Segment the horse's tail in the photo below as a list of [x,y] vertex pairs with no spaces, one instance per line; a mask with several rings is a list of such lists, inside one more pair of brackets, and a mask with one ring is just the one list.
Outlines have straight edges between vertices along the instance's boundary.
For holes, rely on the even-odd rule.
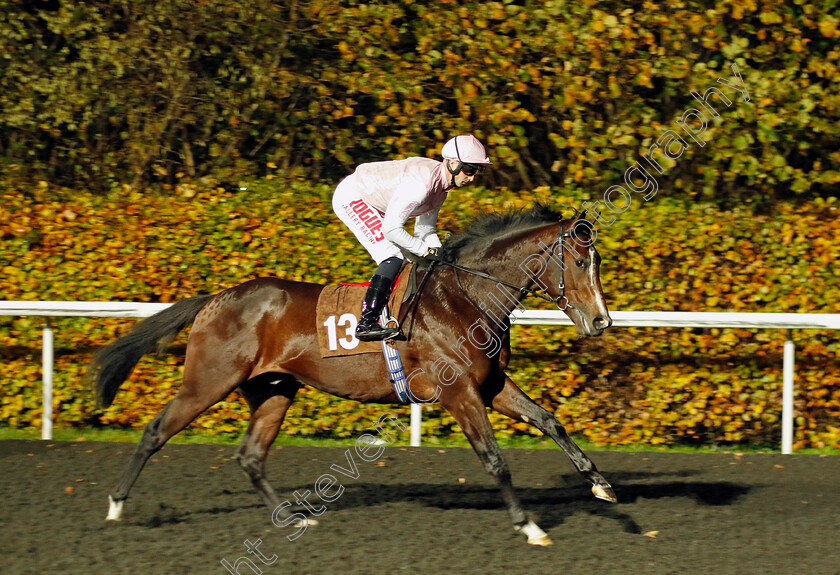
[[98,407],[105,408],[111,405],[120,386],[129,376],[142,356],[157,347],[160,349],[168,345],[177,333],[192,323],[199,312],[213,295],[202,295],[182,300],[138,323],[129,333],[97,351],[93,356],[87,371],[87,378],[93,381],[96,393],[96,402]]

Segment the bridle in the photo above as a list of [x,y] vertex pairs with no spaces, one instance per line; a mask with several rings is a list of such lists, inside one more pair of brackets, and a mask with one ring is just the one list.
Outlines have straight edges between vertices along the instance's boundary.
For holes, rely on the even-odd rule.
[[[574,307],[565,295],[565,288],[564,273],[565,269],[564,260],[565,251],[564,244],[564,238],[570,238],[574,234],[564,231],[562,221],[558,228],[558,232],[546,255],[546,262],[554,255],[555,245],[559,244],[560,265],[560,280],[558,286],[559,294],[556,299],[549,296],[541,289],[535,289],[527,286],[518,286],[487,273],[437,258],[433,260],[432,266],[439,263],[478,277],[494,281],[512,289],[526,296],[531,296],[554,303],[562,312]],[[459,276],[455,273],[456,281],[460,289],[466,294],[466,290],[461,284]]]
[[[565,295],[565,278],[564,280],[565,267],[564,238],[573,236],[571,232],[563,232],[563,224],[561,223],[558,229],[557,237],[551,246],[551,250],[548,255],[549,259],[553,253],[554,248],[554,244],[559,243],[560,251],[560,280],[558,286],[559,294],[555,301],[555,303],[561,311],[565,311],[570,308],[574,307]],[[565,299],[565,305],[561,307],[560,302]]]

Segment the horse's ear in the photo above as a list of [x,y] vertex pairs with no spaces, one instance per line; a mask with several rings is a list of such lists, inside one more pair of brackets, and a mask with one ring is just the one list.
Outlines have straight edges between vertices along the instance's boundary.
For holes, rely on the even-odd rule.
[[586,219],[586,215],[585,211],[573,219],[571,223],[570,235],[574,238],[576,237],[586,239],[588,243],[585,245],[589,245],[592,243],[592,239],[596,233],[594,229],[596,224]]

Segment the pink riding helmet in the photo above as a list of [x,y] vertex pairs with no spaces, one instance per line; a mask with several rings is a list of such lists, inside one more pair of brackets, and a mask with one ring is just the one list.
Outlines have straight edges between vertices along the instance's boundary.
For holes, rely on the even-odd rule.
[[491,165],[491,161],[487,155],[484,147],[477,138],[472,135],[458,135],[446,142],[441,150],[441,154],[444,159],[452,160],[467,164],[484,165]]

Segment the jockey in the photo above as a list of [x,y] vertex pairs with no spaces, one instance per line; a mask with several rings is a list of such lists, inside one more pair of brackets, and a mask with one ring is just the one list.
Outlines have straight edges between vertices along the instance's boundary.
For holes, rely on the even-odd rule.
[[[441,242],[436,232],[438,213],[450,189],[471,184],[482,167],[491,164],[482,144],[473,135],[458,135],[447,142],[442,149],[443,161],[420,157],[360,164],[353,173],[340,182],[333,196],[333,210],[377,262],[378,268],[372,277],[363,303],[361,316],[355,335],[361,341],[387,340],[396,336],[399,330],[379,325],[379,316],[389,298],[391,287],[407,255],[424,256],[436,254]],[[404,227],[409,218],[416,218],[413,237]]]

